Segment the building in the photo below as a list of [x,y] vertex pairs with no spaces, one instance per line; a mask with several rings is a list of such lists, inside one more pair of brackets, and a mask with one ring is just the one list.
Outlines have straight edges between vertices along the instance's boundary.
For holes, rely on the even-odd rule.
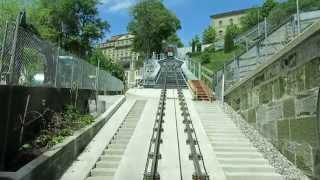
[[139,77],[137,73],[139,71],[134,68],[135,61],[137,61],[139,57],[139,54],[133,51],[133,47],[132,47],[134,36],[130,34],[119,34],[121,35],[116,35],[111,37],[111,39],[106,41],[106,42],[101,44],[100,47],[105,55],[108,56],[115,61],[121,63],[125,69],[126,79],[126,80],[128,87],[132,87],[136,86],[136,82]]
[[218,39],[223,39],[226,31],[226,28],[230,25],[235,25],[240,26],[240,21],[241,17],[243,17],[249,9],[240,9],[242,10],[238,10],[227,12],[221,13],[212,15],[211,18],[212,22],[212,26],[216,29]]
[[133,35],[129,34],[119,34],[121,35],[116,35],[111,37],[111,39],[106,41],[106,42],[101,44],[100,47],[105,55],[110,57],[111,58],[115,61],[119,62],[123,65],[125,69],[130,69],[131,64],[138,59],[139,54],[133,51],[132,50],[132,45],[134,37]]

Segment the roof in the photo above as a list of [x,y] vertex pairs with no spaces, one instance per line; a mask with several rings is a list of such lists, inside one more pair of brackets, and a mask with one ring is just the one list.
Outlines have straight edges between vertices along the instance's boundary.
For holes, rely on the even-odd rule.
[[109,40],[106,41],[106,43],[118,41],[118,40],[131,39],[135,37],[131,34],[127,33],[125,34],[121,34],[112,36]]
[[241,14],[245,13],[249,10],[253,8],[246,8],[248,9],[243,9],[230,11],[216,14],[209,16],[212,18],[218,18],[234,15]]

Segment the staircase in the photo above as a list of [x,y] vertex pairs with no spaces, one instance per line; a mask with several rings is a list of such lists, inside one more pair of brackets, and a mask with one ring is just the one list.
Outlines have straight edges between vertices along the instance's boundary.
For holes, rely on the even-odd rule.
[[248,138],[240,131],[229,117],[225,114],[221,108],[217,103],[199,102],[195,102],[195,106],[199,113],[202,124],[211,143],[211,145],[219,162],[219,166],[222,168],[225,173],[227,180],[283,180],[283,177],[279,174],[275,172],[275,170],[263,156],[252,144]]
[[112,180],[117,170],[123,155],[130,140],[133,134],[138,121],[139,121],[146,102],[147,101],[139,100],[135,102],[132,108],[127,115],[115,136],[114,136],[112,141],[110,143],[105,149],[95,166],[92,170],[87,180]]
[[210,101],[214,100],[214,98],[211,91],[203,81],[197,80],[190,80],[188,82],[194,95],[194,99],[196,100],[205,101]]

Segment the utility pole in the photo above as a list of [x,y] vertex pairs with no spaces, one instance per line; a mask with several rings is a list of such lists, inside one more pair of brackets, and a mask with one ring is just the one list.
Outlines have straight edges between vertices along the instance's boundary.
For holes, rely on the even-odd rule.
[[297,17],[297,22],[298,34],[302,33],[301,32],[300,16],[300,13],[299,0],[296,0],[297,15],[296,19]]

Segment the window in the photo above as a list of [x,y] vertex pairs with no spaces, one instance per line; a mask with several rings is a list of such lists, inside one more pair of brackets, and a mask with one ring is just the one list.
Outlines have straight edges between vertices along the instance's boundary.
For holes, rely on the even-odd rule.
[[223,31],[221,29],[219,32],[219,35],[223,35]]
[[223,25],[223,21],[221,19],[219,22],[219,26],[222,26]]

